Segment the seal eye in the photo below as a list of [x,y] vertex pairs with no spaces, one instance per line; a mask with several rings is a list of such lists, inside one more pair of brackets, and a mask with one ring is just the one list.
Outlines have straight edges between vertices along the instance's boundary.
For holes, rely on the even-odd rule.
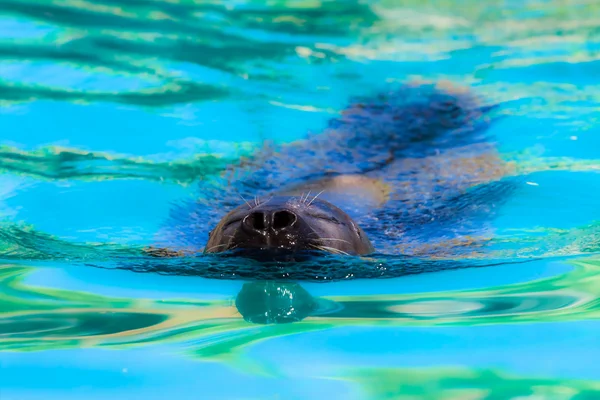
[[333,216],[325,214],[317,213],[310,213],[309,215],[317,219],[325,220],[331,222],[338,224],[342,224],[341,223],[338,219]]
[[353,221],[351,221],[351,225],[356,234],[360,237],[362,237],[360,230],[357,226]]

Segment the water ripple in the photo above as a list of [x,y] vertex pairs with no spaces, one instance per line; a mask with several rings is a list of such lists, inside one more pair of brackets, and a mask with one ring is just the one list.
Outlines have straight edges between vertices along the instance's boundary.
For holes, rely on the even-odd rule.
[[117,299],[65,290],[27,287],[22,281],[33,268],[14,265],[4,265],[0,270],[2,293],[0,297],[0,347],[7,349],[60,348],[85,345],[118,346],[148,345],[163,342],[185,343],[190,355],[202,358],[226,359],[255,342],[279,336],[346,326],[442,326],[534,323],[589,320],[600,318],[600,302],[598,298],[600,259],[591,258],[571,262],[576,269],[564,274],[540,280],[476,290],[409,294],[401,295],[338,296],[314,297],[297,283],[273,282],[251,282],[245,284],[234,305],[227,301],[200,301],[194,300],[171,302],[149,300]]

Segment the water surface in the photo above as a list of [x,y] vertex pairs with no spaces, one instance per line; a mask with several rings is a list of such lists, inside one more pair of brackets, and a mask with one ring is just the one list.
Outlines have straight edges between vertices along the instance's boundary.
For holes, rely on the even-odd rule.
[[[599,92],[596,82],[600,44],[600,9],[593,1],[423,1],[251,2],[86,0],[39,1],[1,0],[0,5],[0,181],[0,399],[139,399],[406,398],[504,399],[513,398],[590,399],[600,397],[598,318],[600,217],[597,205],[600,136],[597,128]],[[198,196],[197,186],[267,141],[287,143],[321,131],[346,106],[349,98],[409,80],[451,80],[502,106],[491,128],[501,153],[522,183],[494,219],[491,251],[466,253],[457,262],[472,262],[477,266],[384,279],[346,279],[335,282],[266,282],[114,269],[114,260],[122,260],[152,241],[175,203]],[[277,323],[292,306],[291,323]],[[420,243],[404,243],[410,251]]]

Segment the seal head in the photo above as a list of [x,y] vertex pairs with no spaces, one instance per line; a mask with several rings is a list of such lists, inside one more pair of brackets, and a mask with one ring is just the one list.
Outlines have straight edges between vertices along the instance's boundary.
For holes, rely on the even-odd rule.
[[365,255],[373,252],[374,248],[363,230],[341,209],[322,199],[306,200],[301,197],[283,196],[276,196],[254,206],[249,203],[242,204],[227,214],[209,234],[209,240],[205,248],[204,253],[218,253],[233,250],[238,254],[256,255],[291,254],[307,251],[321,251],[338,254],[355,255]]

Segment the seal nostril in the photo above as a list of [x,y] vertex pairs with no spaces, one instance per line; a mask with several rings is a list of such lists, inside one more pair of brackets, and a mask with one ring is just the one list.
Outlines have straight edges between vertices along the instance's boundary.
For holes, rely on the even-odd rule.
[[251,228],[255,230],[262,231],[266,229],[265,221],[265,217],[264,213],[260,212],[256,212],[247,216],[244,220],[245,224]]
[[296,216],[292,213],[288,211],[280,211],[274,213],[273,220],[273,229],[282,229],[293,225],[296,221]]
[[252,224],[253,228],[259,230],[263,230],[266,228],[265,223],[265,217],[263,213],[259,212],[253,214],[252,219]]

